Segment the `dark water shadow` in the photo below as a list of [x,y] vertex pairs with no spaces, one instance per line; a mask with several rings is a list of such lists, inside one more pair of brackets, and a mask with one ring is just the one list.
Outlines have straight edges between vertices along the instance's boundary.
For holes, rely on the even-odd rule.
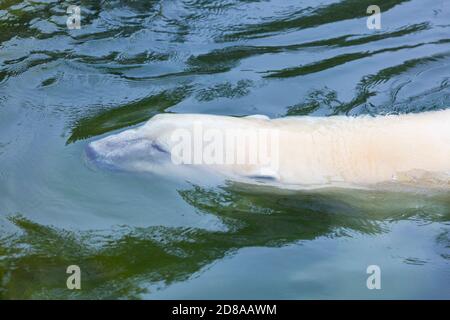
[[241,60],[255,56],[266,54],[273,54],[287,52],[293,52],[309,48],[337,48],[354,46],[367,44],[382,40],[405,36],[430,29],[430,24],[425,22],[402,27],[397,30],[357,36],[352,34],[326,39],[296,44],[288,45],[258,46],[241,45],[237,46],[231,46],[221,49],[217,49],[207,53],[190,57],[187,62],[189,68],[190,74],[201,73],[215,73],[226,72],[237,66]]
[[[143,293],[149,293],[148,285],[153,284],[162,287],[175,282],[184,281],[208,265],[242,248],[256,246],[277,247],[303,240],[307,241],[322,237],[352,237],[356,233],[374,235],[389,231],[389,222],[408,220],[421,222],[450,222],[450,201],[447,194],[409,194],[366,191],[348,191],[336,190],[300,192],[296,191],[283,191],[262,187],[256,188],[238,184],[232,184],[217,188],[204,188],[194,185],[189,189],[180,190],[179,194],[185,202],[203,214],[211,214],[219,218],[227,229],[222,232],[191,228],[143,227],[118,226],[110,230],[72,231],[38,224],[20,215],[13,215],[8,220],[16,227],[17,232],[0,237],[0,280],[0,298],[137,298]],[[72,264],[79,265],[83,271],[83,290],[74,292],[65,288],[66,276],[65,269]],[[436,241],[441,244],[448,239],[441,235]]]

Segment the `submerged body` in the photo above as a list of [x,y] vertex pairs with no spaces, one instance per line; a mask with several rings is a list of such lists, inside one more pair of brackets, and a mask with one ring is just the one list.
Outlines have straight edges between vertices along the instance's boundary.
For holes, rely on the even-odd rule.
[[[449,188],[450,174],[450,109],[439,111],[401,115],[349,117],[344,116],[322,117],[311,117],[307,116],[272,119],[262,116],[253,116],[241,118],[198,114],[162,114],[154,117],[141,127],[125,131],[90,143],[87,150],[87,155],[98,163],[125,170],[158,172],[168,165],[206,168],[224,175],[227,179],[287,186],[313,187],[338,186],[358,186],[365,187],[386,183],[392,183]],[[191,133],[193,138],[189,142],[194,154],[199,133],[203,140],[211,143],[220,133],[229,130],[253,130],[271,135],[273,139],[240,141],[240,146],[232,148],[224,139],[215,141],[220,146],[212,152],[213,161],[194,161],[189,164],[174,163],[173,153],[176,148],[180,152],[180,132]],[[224,155],[232,155],[236,161],[239,147],[244,148],[248,158],[251,152],[270,151],[272,158],[268,163],[246,161],[221,162],[216,151],[222,148]],[[207,149],[208,143],[202,150]]]

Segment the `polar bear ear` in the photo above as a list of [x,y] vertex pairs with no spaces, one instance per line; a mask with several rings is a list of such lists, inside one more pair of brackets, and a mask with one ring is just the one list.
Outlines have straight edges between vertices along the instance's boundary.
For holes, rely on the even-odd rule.
[[270,118],[268,116],[259,114],[254,115],[247,116],[244,118],[257,119],[266,120],[270,120]]

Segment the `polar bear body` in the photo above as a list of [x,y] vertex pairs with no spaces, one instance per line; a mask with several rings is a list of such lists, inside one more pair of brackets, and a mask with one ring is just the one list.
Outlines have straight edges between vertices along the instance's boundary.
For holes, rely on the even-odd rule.
[[[163,114],[155,116],[142,126],[119,133],[90,143],[87,152],[91,159],[120,169],[136,171],[157,171],[169,164],[174,162],[173,151],[179,147],[180,140],[173,136],[180,132],[191,134],[192,138],[188,143],[194,150],[200,134],[203,141],[202,152],[209,148],[207,141],[211,142],[223,132],[245,130],[269,134],[276,133],[276,159],[270,165],[252,162],[212,162],[206,163],[195,159],[190,163],[180,163],[185,166],[206,168],[233,180],[243,180],[247,182],[274,184],[284,186],[307,186],[311,187],[332,186],[361,186],[365,187],[385,183],[397,183],[430,186],[449,187],[450,166],[450,109],[446,110],[402,115],[346,117],[348,116],[316,117],[303,116],[272,119],[263,116],[237,117],[197,114]],[[241,142],[239,147],[246,152],[274,151],[273,139]],[[237,156],[237,147],[232,148],[222,139],[218,147],[223,148],[223,154]]]

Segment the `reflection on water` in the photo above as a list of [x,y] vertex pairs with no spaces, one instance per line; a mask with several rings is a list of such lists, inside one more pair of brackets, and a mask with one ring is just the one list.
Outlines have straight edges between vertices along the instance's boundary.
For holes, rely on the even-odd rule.
[[[57,0],[39,1],[8,0],[0,2],[0,298],[103,297],[176,297],[185,289],[202,297],[222,293],[224,297],[238,297],[245,286],[250,298],[266,291],[268,298],[309,297],[297,295],[298,270],[303,270],[300,282],[308,288],[311,297],[421,297],[449,297],[442,286],[449,281],[449,194],[414,194],[359,191],[291,192],[238,185],[215,187],[174,182],[159,176],[137,177],[90,170],[82,161],[82,149],[89,140],[138,124],[161,112],[190,112],[233,115],[265,114],[271,117],[291,115],[378,114],[416,112],[450,107],[450,48],[449,25],[450,7],[446,0],[380,1],[382,30],[366,29],[366,8],[375,2],[362,0],[279,1],[237,0],[74,1],[81,7],[81,30],[67,30],[67,4]],[[377,296],[352,286],[365,282],[365,265],[378,262],[389,279],[386,289]],[[66,266],[79,263],[83,272],[82,292],[65,290]],[[347,292],[332,286],[321,272],[326,264],[346,283]],[[219,271],[235,289],[204,285]],[[255,267],[262,277],[244,284],[238,276]],[[262,247],[268,249],[261,258],[257,254]],[[417,287],[408,287],[413,277]],[[234,270],[233,263],[243,268]]]
[[[450,220],[450,202],[447,194],[419,195],[366,191],[354,191],[330,190],[319,192],[303,192],[283,191],[267,188],[256,190],[251,186],[233,184],[217,189],[206,189],[195,185],[188,189],[178,191],[180,196],[190,205],[200,212],[215,215],[226,225],[226,231],[211,231],[195,228],[139,227],[119,226],[109,230],[92,230],[84,232],[76,232],[38,224],[21,215],[10,216],[9,220],[17,228],[16,232],[0,239],[0,251],[5,258],[0,262],[0,273],[3,279],[3,297],[49,298],[66,297],[102,298],[137,297],[144,293],[152,293],[147,288],[149,283],[154,283],[163,288],[173,283],[186,280],[205,266],[238,250],[248,247],[280,247],[303,240],[313,240],[321,237],[334,238],[354,236],[359,233],[375,236],[389,231],[389,224],[396,221],[410,220],[422,223],[438,223]],[[76,293],[60,290],[65,278],[64,269],[74,261],[83,267],[84,290]],[[444,250],[450,246],[448,232],[439,235],[436,241],[441,246],[442,258],[448,261],[448,254]],[[425,264],[419,258],[409,257],[404,262],[410,264]]]

